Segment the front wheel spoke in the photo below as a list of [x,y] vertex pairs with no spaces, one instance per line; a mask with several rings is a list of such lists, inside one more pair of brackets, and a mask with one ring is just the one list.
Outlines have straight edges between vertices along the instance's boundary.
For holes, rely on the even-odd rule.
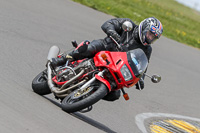
[[[82,100],[88,97],[94,93],[97,89],[99,86],[95,85],[96,86],[90,86],[84,90],[87,90],[83,92],[77,91],[74,93],[73,92],[73,96],[72,94],[67,101],[69,104],[73,104],[74,103]],[[89,88],[91,89],[88,89]]]

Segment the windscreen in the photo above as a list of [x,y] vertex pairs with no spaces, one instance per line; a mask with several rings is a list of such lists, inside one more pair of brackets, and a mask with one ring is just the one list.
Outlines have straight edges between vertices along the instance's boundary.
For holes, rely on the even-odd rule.
[[127,53],[129,57],[129,62],[131,62],[130,65],[135,65],[137,70],[138,74],[137,74],[138,76],[142,74],[143,74],[146,69],[148,65],[148,60],[144,52],[142,51],[144,50],[142,50],[138,48],[139,49],[136,49],[132,50]]

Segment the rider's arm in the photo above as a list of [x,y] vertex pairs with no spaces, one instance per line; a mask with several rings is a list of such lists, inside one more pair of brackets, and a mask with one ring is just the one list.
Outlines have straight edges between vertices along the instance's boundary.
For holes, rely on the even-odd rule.
[[114,32],[120,35],[123,30],[122,29],[122,24],[126,21],[130,21],[133,25],[133,27],[137,26],[130,20],[132,19],[126,18],[115,18],[110,20],[109,20],[104,23],[101,27],[104,32],[109,36]]

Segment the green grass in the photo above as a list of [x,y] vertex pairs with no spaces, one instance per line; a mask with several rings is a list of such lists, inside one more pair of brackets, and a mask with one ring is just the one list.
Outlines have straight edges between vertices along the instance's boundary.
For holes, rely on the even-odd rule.
[[137,24],[138,24],[145,18],[153,16],[157,18],[162,22],[164,29],[164,31],[163,35],[169,38],[173,39],[182,43],[190,45],[194,47],[200,48],[200,13],[182,5],[173,0],[72,0],[88,6],[92,8],[117,17],[122,18],[129,18],[132,20]]

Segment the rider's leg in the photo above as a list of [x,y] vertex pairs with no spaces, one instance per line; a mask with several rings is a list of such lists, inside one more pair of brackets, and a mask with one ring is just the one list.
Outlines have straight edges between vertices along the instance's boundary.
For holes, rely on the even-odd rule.
[[97,53],[103,50],[106,50],[104,44],[103,45],[103,40],[96,40],[92,41],[89,45],[88,43],[87,49],[83,43],[83,46],[78,47],[73,51],[68,54],[64,54],[61,58],[53,58],[51,64],[54,67],[61,65],[64,65],[68,59],[69,60],[71,61],[80,60],[86,58],[91,58]]
[[95,54],[101,51],[106,50],[104,44],[103,45],[103,40],[95,40],[93,41],[88,45],[87,50],[81,52],[79,49],[76,49],[70,53],[68,54],[72,56],[74,60],[80,60],[86,58],[90,58],[94,57]]

